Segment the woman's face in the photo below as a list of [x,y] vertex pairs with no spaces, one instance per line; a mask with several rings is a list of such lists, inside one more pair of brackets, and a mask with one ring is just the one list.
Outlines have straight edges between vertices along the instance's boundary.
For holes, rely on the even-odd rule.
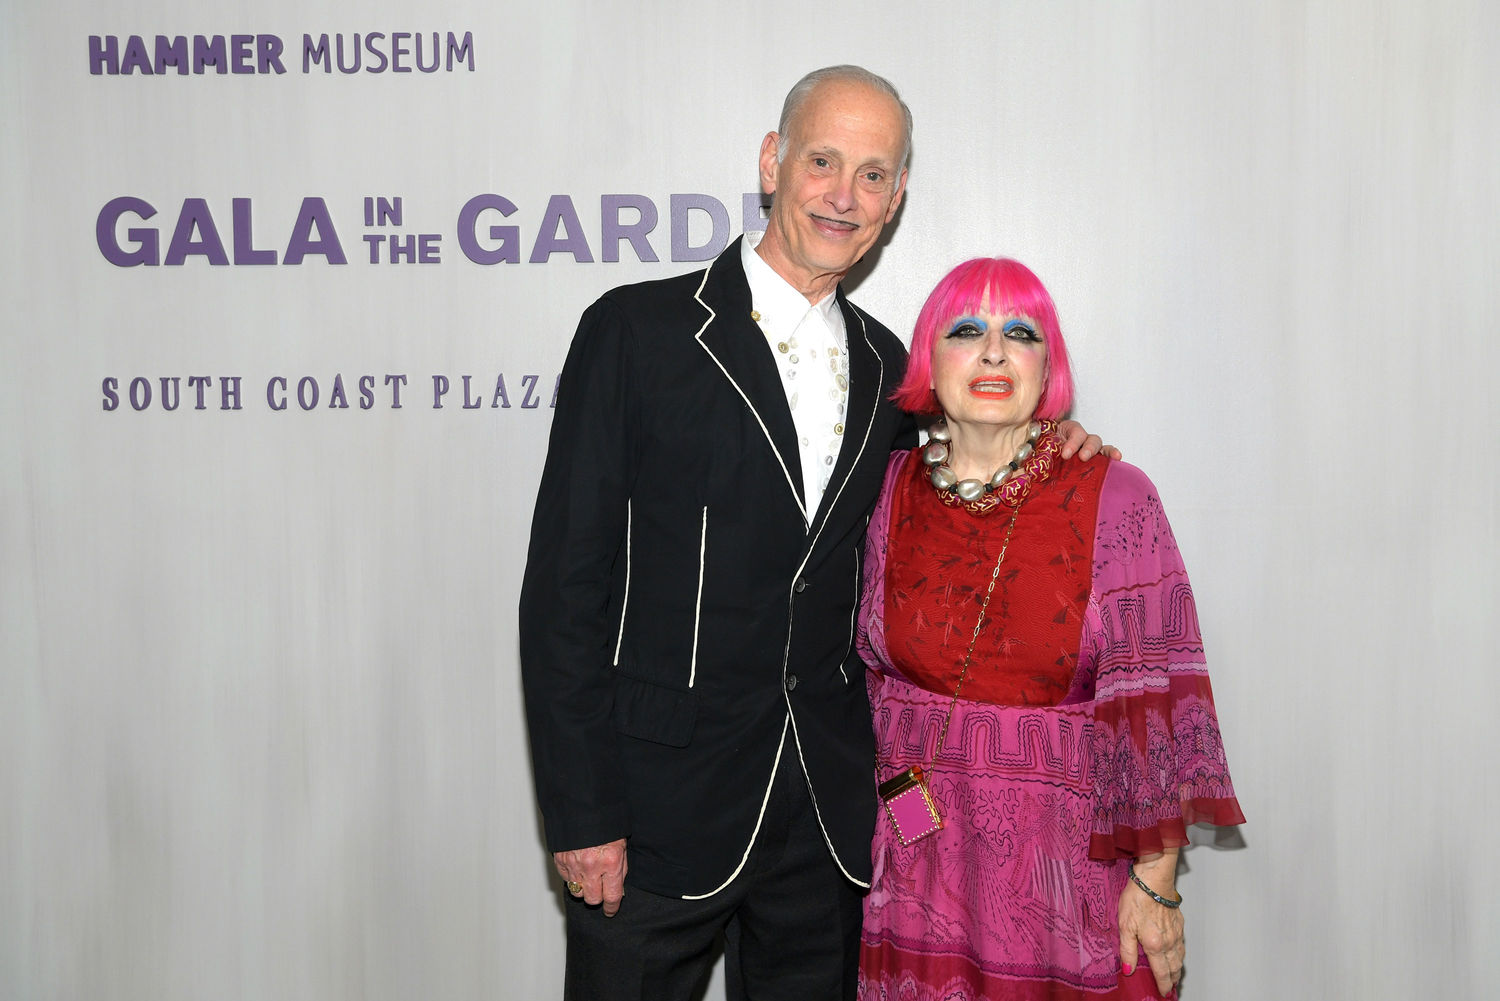
[[997,314],[990,311],[987,297],[978,312],[955,317],[935,338],[932,359],[932,387],[950,424],[1021,426],[1029,423],[1038,406],[1046,378],[1047,351],[1039,323],[1023,314]]

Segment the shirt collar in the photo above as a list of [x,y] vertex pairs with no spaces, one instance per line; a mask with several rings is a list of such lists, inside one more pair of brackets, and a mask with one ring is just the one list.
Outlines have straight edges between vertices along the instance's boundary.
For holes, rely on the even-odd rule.
[[763,236],[764,232],[745,232],[741,245],[742,263],[751,294],[753,308],[762,315],[762,320],[787,331],[793,330],[810,309],[818,310],[831,331],[843,329],[842,314],[838,307],[836,290],[811,306],[805,296],[772,269],[754,250]]

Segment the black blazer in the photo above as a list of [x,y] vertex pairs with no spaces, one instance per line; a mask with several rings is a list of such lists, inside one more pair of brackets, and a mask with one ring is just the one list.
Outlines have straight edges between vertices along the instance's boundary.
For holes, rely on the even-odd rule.
[[819,511],[804,513],[796,434],[780,377],[762,332],[750,318],[751,300],[736,240],[705,272],[613,289],[585,312],[565,362],[533,524],[520,606],[521,662],[536,788],[551,851],[581,848],[628,836],[629,883],[665,895],[712,894],[735,876],[750,847],[779,754],[790,754],[807,775],[817,815],[834,858],[851,881],[868,884],[874,818],[873,747],[862,665],[852,650],[863,535],[894,440],[911,426],[887,399],[904,371],[905,351],[893,333],[837,295],[847,326],[850,382],[843,445]]

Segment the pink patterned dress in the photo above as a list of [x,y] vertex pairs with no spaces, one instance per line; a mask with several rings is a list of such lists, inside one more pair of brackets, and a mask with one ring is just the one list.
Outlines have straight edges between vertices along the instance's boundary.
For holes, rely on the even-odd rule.
[[1244,822],[1227,771],[1190,587],[1171,531],[1149,479],[1131,465],[1103,460],[1063,462],[1024,499],[970,667],[941,748],[935,747],[1011,513],[1006,505],[980,516],[942,503],[928,481],[918,451],[894,454],[869,529],[858,647],[867,665],[877,745],[877,782],[916,764],[925,765],[945,827],[904,848],[885,815],[878,819],[873,847],[874,877],[865,910],[859,991],[862,1001],[957,1001],[1158,997],[1145,960],[1130,978],[1119,973],[1117,907],[1131,857],[1186,843],[1188,824]]

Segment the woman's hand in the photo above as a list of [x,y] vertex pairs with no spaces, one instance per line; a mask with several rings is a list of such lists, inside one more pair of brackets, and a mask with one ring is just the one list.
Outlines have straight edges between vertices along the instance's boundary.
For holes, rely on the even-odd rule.
[[[1159,992],[1163,996],[1174,990],[1182,975],[1185,956],[1184,925],[1180,910],[1169,908],[1155,901],[1132,882],[1127,882],[1119,902],[1120,961],[1126,976],[1133,974],[1140,950],[1144,950]],[[1169,899],[1176,898],[1175,879],[1178,849],[1173,848],[1159,854],[1143,857],[1135,863],[1136,874],[1152,890]]]

